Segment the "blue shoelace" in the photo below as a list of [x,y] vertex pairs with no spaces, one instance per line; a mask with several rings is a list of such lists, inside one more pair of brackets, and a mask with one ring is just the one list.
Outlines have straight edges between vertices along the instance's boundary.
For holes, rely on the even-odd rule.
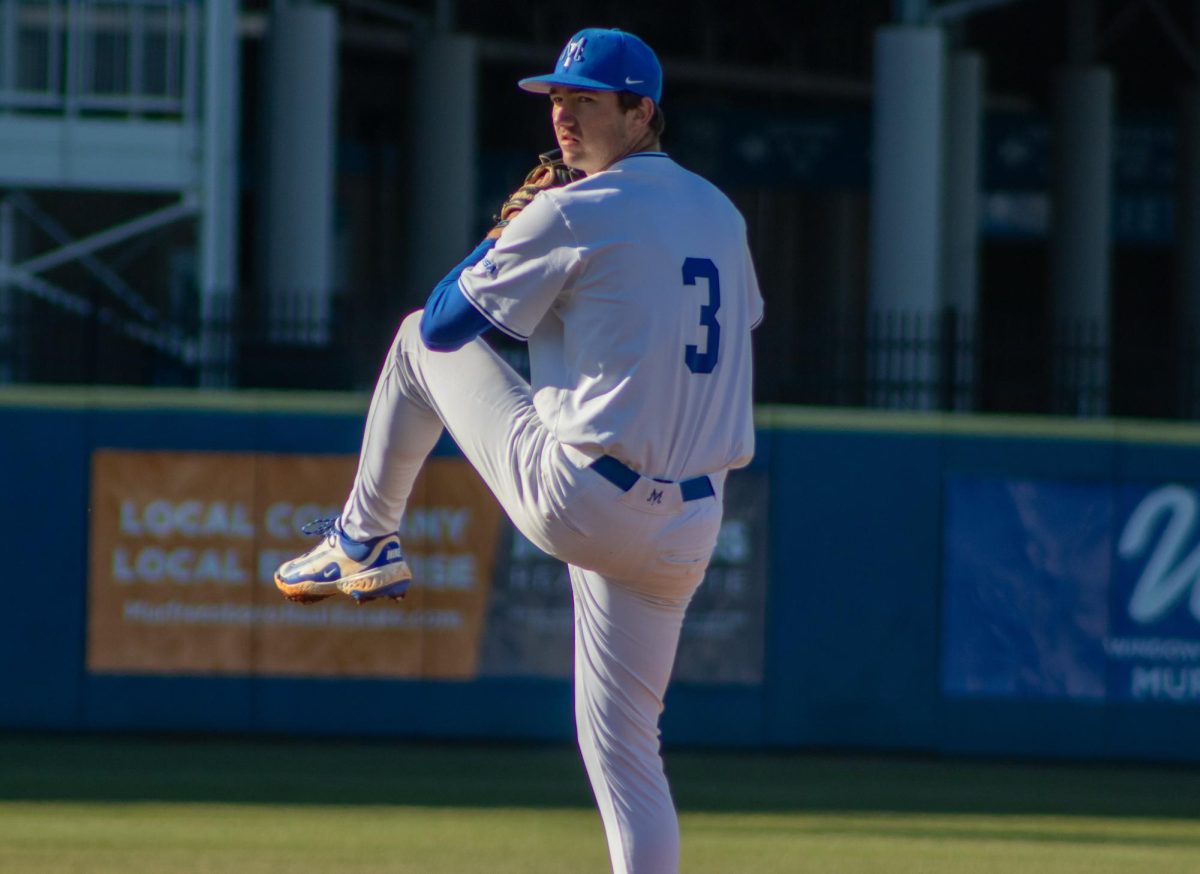
[[336,515],[331,517],[325,517],[316,519],[307,523],[300,528],[300,532],[307,536],[324,536],[336,531],[341,534],[337,526],[340,516]]
[[339,525],[340,515],[330,517],[318,518],[302,526],[300,530],[302,534],[309,536],[318,536],[322,537],[336,535],[342,550],[349,557],[357,561],[362,561],[369,555],[372,545],[380,538],[374,538],[368,541],[357,541],[346,535]]

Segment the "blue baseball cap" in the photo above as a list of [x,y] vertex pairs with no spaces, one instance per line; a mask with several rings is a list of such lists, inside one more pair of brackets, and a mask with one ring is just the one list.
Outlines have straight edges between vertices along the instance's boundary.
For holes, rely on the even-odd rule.
[[654,52],[643,40],[632,34],[616,29],[589,28],[580,31],[569,40],[559,57],[553,73],[519,80],[518,87],[533,93],[548,93],[552,86],[607,91],[627,90],[660,103],[662,87],[662,68]]

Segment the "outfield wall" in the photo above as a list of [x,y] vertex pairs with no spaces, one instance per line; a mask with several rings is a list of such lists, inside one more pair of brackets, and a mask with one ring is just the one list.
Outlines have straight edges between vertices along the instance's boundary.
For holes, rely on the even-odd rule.
[[[759,409],[759,451],[752,467],[731,480],[732,521],[716,580],[699,604],[662,727],[668,743],[741,746],[862,748],[1028,756],[1197,760],[1200,749],[1200,426],[790,408]],[[0,726],[11,729],[192,731],[491,738],[567,739],[572,731],[567,644],[550,620],[563,615],[563,592],[545,590],[556,570],[537,563],[500,527],[487,575],[490,594],[465,632],[479,651],[462,665],[459,640],[410,629],[375,639],[347,632],[271,630],[257,623],[279,611],[258,586],[246,607],[193,624],[185,647],[164,646],[161,626],[122,626],[135,613],[104,613],[105,604],[135,588],[132,552],[98,542],[110,535],[97,518],[113,500],[134,515],[122,489],[174,488],[175,463],[232,461],[189,469],[212,491],[221,470],[243,488],[235,463],[255,472],[302,455],[321,479],[325,460],[344,469],[358,449],[367,398],[359,395],[0,388],[0,518],[12,541],[7,609],[0,620],[0,656],[9,666],[0,700]],[[378,611],[446,607],[456,593],[414,594],[404,606],[380,605]],[[510,635],[511,623],[537,616],[540,631]],[[435,454],[452,466],[457,450],[445,440]],[[104,479],[105,457],[127,472]],[[125,533],[145,521],[122,519]],[[293,486],[286,464],[280,490]]]

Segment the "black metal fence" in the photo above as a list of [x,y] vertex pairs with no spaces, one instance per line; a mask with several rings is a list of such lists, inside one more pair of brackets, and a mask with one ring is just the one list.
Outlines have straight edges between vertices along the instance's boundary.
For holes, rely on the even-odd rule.
[[8,383],[349,390],[370,387],[401,317],[398,312],[383,312],[350,295],[292,295],[266,312],[252,295],[220,295],[208,299],[202,308],[198,301],[185,301],[181,312],[152,325],[135,319],[111,306],[99,293],[70,308],[30,295],[0,297],[0,381]]
[[[1170,336],[1153,336],[1125,324],[1115,329],[1090,321],[1051,325],[1042,320],[974,320],[948,308],[936,313],[888,312],[859,317],[799,318],[792,333],[756,337],[756,397],[764,403],[930,410],[1043,413],[1077,416],[1121,416],[1178,419],[1200,419],[1200,339],[1194,330],[1177,330]],[[269,312],[250,295],[218,297],[165,324],[149,325],[134,320],[101,303],[72,309],[27,295],[0,297],[0,382],[22,383],[352,390],[370,389],[404,311],[399,305],[388,312],[351,294],[278,296]],[[517,369],[528,373],[524,347],[501,336],[489,340]]]
[[1166,336],[1140,324],[1109,325],[1098,320],[1049,321],[1035,318],[973,318],[947,308],[934,313],[886,312],[861,317],[802,318],[792,336],[757,347],[757,397],[761,402],[931,410],[1052,414],[1083,417],[1110,416],[1170,419],[1200,419],[1200,336],[1193,326],[1176,326]]

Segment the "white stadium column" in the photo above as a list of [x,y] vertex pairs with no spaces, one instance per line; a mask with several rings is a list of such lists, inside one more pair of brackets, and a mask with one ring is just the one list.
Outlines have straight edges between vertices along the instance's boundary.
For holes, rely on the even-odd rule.
[[1056,72],[1053,86],[1050,251],[1050,289],[1054,326],[1054,411],[1081,416],[1100,416],[1109,413],[1111,306],[1110,274],[1115,102],[1114,76],[1110,70],[1095,64],[1097,0],[1068,0],[1068,65]]
[[329,343],[333,284],[333,206],[336,157],[338,24],[336,8],[306,0],[276,0],[272,3],[267,39],[265,121],[266,148],[262,165],[263,245],[260,275],[266,285],[270,341],[320,346]]
[[939,372],[937,346],[940,302],[941,234],[946,59],[944,34],[939,27],[899,25],[881,27],[875,36],[869,284],[868,404],[891,407],[931,408],[936,405]]
[[1109,69],[1097,67],[1071,67],[1058,72],[1054,89],[1050,267],[1056,342],[1055,347],[1056,412],[1089,416],[1107,415],[1110,359],[1110,263],[1114,109],[1114,77]]
[[232,374],[234,313],[232,305],[236,294],[238,251],[238,161],[240,94],[240,54],[236,5],[210,0],[205,5],[205,36],[203,108],[203,140],[200,199],[201,203],[198,269],[201,314],[200,383],[209,387],[228,386]]
[[411,114],[413,203],[409,247],[408,291],[415,306],[423,302],[434,285],[473,248],[475,210],[478,149],[477,135],[478,48],[474,37],[441,33],[431,36],[419,46],[415,58]]
[[954,348],[943,350],[944,373],[953,380],[952,386],[943,386],[943,391],[950,393],[946,406],[958,410],[970,410],[976,408],[978,368],[975,342],[978,336],[979,260],[979,225],[981,174],[981,153],[985,65],[982,55],[977,52],[959,51],[950,53],[947,86],[944,197],[943,202],[942,301],[946,317],[945,328],[954,332],[942,338],[955,341]]
[[1191,87],[1182,94],[1178,106],[1178,128],[1175,247],[1177,294],[1180,309],[1177,315],[1181,348],[1179,382],[1182,393],[1180,411],[1186,418],[1200,418],[1200,88]]

